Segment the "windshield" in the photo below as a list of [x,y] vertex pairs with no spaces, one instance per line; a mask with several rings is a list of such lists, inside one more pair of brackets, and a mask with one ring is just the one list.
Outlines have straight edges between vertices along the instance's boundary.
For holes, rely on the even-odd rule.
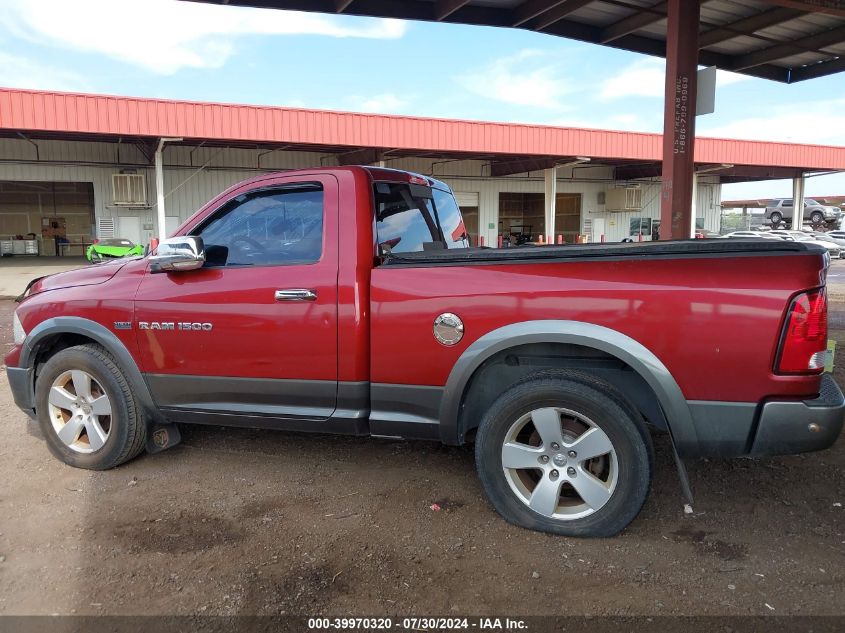
[[459,209],[450,192],[424,186],[402,183],[376,182],[374,186],[374,194],[377,238],[380,254],[469,247],[469,241]]
[[130,248],[136,246],[133,242],[127,239],[115,238],[109,238],[107,239],[100,239],[97,245],[101,246],[110,247],[125,247]]

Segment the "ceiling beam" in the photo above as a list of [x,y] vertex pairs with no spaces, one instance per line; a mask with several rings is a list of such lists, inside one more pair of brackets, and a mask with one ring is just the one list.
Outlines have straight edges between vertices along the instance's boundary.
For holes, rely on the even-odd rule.
[[[700,63],[752,76],[787,83],[793,80],[790,68],[752,59],[757,64],[740,69],[734,62],[735,56],[716,52],[708,47],[741,34],[740,30],[751,30],[756,24],[758,30],[803,13],[845,15],[845,8],[836,9],[843,4],[842,0],[765,0],[773,8],[769,11],[760,12],[727,25],[718,25],[702,21],[702,28],[709,29],[701,34]],[[532,30],[585,42],[601,43],[602,27],[575,21],[566,17],[585,7],[601,3],[645,11],[639,4],[634,5],[631,0],[542,0],[555,5],[518,26],[523,29]],[[364,16],[397,18],[415,20],[435,20],[436,3],[456,0],[354,0],[345,7],[344,13]],[[512,26],[516,18],[516,9],[503,7],[499,4],[478,4],[470,0],[444,18],[442,22],[505,27]],[[661,57],[665,57],[665,42],[661,35],[650,36],[632,32],[605,43],[608,47]],[[334,13],[337,0],[229,0],[229,4],[304,11]],[[795,48],[780,54],[784,56],[815,50],[818,34],[809,38],[808,46],[792,43]],[[836,66],[832,64],[818,69],[798,72],[797,77],[808,78]],[[774,38],[760,36],[760,45],[773,48],[782,44]],[[521,0],[516,6],[527,6],[528,0]],[[779,9],[791,10],[798,13],[774,12]],[[218,3],[222,0],[192,0]],[[659,0],[648,0],[653,6]]]
[[540,171],[552,168],[558,164],[566,162],[568,158],[529,158],[520,160],[497,162],[491,162],[490,167],[490,177],[500,177],[530,172],[531,171]]
[[845,42],[845,27],[839,27],[810,35],[788,42],[736,57],[730,70],[741,70],[757,66],[795,55],[810,52],[816,52],[828,46]]
[[354,0],[334,0],[335,12],[338,13],[342,13],[351,5]]
[[841,0],[766,0],[771,4],[775,4],[784,7],[796,9],[809,13],[823,13],[840,17],[845,17],[845,7]]
[[656,4],[649,8],[644,8],[637,12],[602,29],[599,36],[600,43],[605,44],[667,18],[666,7],[667,3],[664,1]]
[[[783,83],[789,83],[790,70],[783,67],[770,64],[766,64],[744,71],[743,74],[768,80],[777,81]],[[720,69],[726,70],[730,70],[732,58],[727,55],[708,50],[699,50],[699,64],[705,66],[715,66]]]
[[158,146],[158,139],[138,139],[134,144],[135,146],[143,156],[148,164],[152,165],[154,161],[155,153]]
[[760,30],[788,21],[805,14],[799,10],[782,7],[778,7],[773,9],[760,12],[743,19],[707,31],[699,35],[699,48],[705,48],[741,35],[748,35]]
[[773,179],[786,179],[800,176],[805,170],[797,168],[741,165],[712,173],[715,175],[726,178],[750,178]]
[[517,27],[542,14],[562,4],[566,4],[567,0],[526,0],[513,9],[513,13],[512,26]]
[[616,167],[614,171],[614,179],[618,181],[635,180],[645,178],[657,178],[661,176],[661,163],[657,162],[648,164],[640,164],[621,166]]
[[385,151],[372,148],[361,149],[339,154],[337,156],[339,166],[358,165],[369,165],[377,163],[382,160]]
[[[721,168],[721,165],[699,164],[695,168],[699,170],[712,169],[716,167],[721,169],[712,171],[710,175],[722,178],[742,179],[746,178],[763,179],[784,179],[796,177],[802,172],[799,168],[741,165]],[[615,168],[614,178],[619,181],[623,181],[650,178],[658,178],[662,175],[660,162],[625,165],[621,165]]]
[[845,71],[845,56],[831,60],[793,69],[790,78],[790,83],[816,78]]
[[437,0],[435,4],[435,21],[441,21],[448,17],[469,3],[469,0]]
[[[665,56],[665,42],[661,40],[634,34],[630,34],[607,44],[606,46],[622,50],[633,51],[662,58]],[[596,43],[598,39],[599,28],[593,26],[563,19],[543,31],[549,34],[585,42]],[[765,64],[742,72],[747,75],[785,83],[789,83],[790,69],[770,64]],[[732,70],[733,56],[709,50],[701,50],[699,54],[699,64],[706,66],[715,66],[724,70]]]
[[567,0],[566,2],[558,4],[555,8],[543,13],[521,26],[536,31],[542,31],[563,19],[569,15],[591,3],[594,0]]

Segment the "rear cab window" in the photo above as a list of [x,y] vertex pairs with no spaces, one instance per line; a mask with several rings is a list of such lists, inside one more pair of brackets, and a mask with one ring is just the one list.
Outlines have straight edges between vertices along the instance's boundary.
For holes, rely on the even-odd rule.
[[470,244],[460,211],[450,191],[411,183],[387,182],[374,182],[374,192],[376,231],[379,255],[457,248],[468,248]]

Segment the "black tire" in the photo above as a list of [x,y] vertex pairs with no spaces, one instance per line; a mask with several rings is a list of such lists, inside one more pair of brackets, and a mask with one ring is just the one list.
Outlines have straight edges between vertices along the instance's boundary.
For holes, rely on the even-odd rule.
[[820,211],[816,211],[811,214],[810,219],[811,223],[816,225],[824,223],[824,216]]
[[[551,370],[533,374],[515,384],[494,402],[482,419],[476,437],[476,465],[482,485],[491,504],[509,522],[521,527],[559,535],[583,537],[607,537],[616,535],[631,523],[641,510],[650,489],[652,473],[653,447],[646,425],[641,416],[612,385],[587,373],[571,370]],[[502,465],[502,448],[511,426],[521,417],[534,410],[547,407],[565,408],[584,416],[608,436],[616,455],[618,471],[615,487],[604,505],[587,516],[565,519],[546,516],[531,509],[511,488]]]
[[778,212],[773,212],[770,217],[772,228],[778,228],[783,219],[782,213]]
[[[52,356],[41,369],[36,381],[35,392],[38,421],[50,451],[60,460],[73,467],[95,470],[106,470],[117,466],[137,456],[146,447],[147,421],[136,401],[128,382],[112,357],[100,346],[91,344],[67,348]],[[49,393],[54,382],[60,375],[72,370],[82,370],[91,376],[109,398],[112,413],[110,417],[108,435],[103,446],[91,453],[82,453],[75,451],[59,439],[51,418],[48,405]]]

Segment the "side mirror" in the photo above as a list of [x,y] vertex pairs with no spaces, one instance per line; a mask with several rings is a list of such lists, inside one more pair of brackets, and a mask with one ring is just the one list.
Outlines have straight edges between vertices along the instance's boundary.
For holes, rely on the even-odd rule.
[[201,268],[204,264],[206,259],[204,246],[202,238],[195,236],[181,236],[161,240],[154,254],[150,256],[151,272],[187,271]]

